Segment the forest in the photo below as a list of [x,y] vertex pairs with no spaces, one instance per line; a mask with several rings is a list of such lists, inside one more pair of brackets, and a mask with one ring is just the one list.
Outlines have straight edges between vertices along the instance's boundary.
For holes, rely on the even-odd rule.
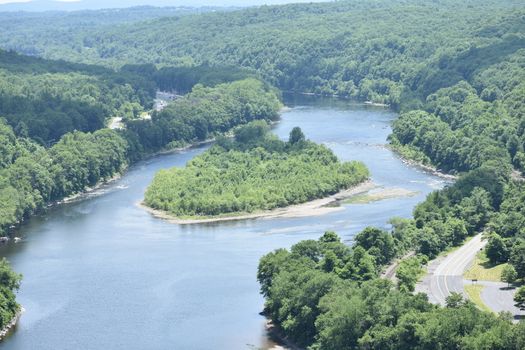
[[195,85],[190,93],[181,98],[174,101],[161,111],[153,113],[151,120],[137,119],[127,120],[125,136],[136,154],[147,154],[165,148],[175,148],[188,145],[190,143],[205,141],[227,132],[235,126],[247,123],[254,120],[274,121],[278,118],[280,109],[282,105],[278,97],[278,92],[266,84],[253,78],[207,87],[200,84]]
[[228,131],[236,125],[259,119],[270,121],[276,119],[281,105],[276,93],[261,82],[251,79],[232,83],[220,84],[214,87],[195,86],[194,90],[162,111],[153,115],[151,120],[130,119],[125,130],[102,129],[92,132],[73,131],[65,134],[50,147],[43,146],[27,135],[17,135],[16,131],[5,121],[0,121],[0,233],[6,234],[9,229],[31,215],[43,210],[48,204],[80,192],[120,173],[130,164],[156,151],[187,145],[188,143],[202,141]]
[[0,50],[0,114],[14,130],[18,137],[28,137],[46,147],[58,142],[61,136],[72,131],[92,132],[105,127],[107,120],[113,117],[126,117],[137,114],[150,107],[156,91],[155,82],[128,71],[117,72],[107,68],[34,58]]
[[522,48],[523,8],[520,0],[441,1],[389,0],[366,1],[351,0],[326,3],[300,4],[261,7],[229,12],[208,13],[196,16],[173,16],[132,23],[99,20],[99,27],[81,27],[61,34],[79,20],[74,14],[60,16],[57,26],[52,28],[34,21],[22,31],[9,25],[0,32],[0,46],[26,53],[57,59],[119,67],[125,64],[151,63],[162,66],[230,65],[255,70],[267,81],[283,90],[343,96],[389,104],[395,108],[414,99],[424,98],[438,89],[425,81],[430,80],[441,87],[451,86],[460,81],[477,74],[475,67],[486,67],[496,63],[505,64],[514,53]]
[[448,296],[445,308],[428,303],[426,295],[407,293],[405,289],[395,285],[389,280],[378,278],[379,267],[410,243],[410,236],[404,235],[405,225],[398,222],[391,233],[369,227],[356,235],[354,244],[350,247],[343,243],[334,232],[327,232],[317,240],[300,241],[289,250],[279,249],[263,257],[260,262],[257,275],[261,288],[261,293],[266,297],[265,312],[284,332],[289,340],[305,348],[334,350],[349,349],[498,349],[514,350],[523,349],[525,345],[525,323],[513,324],[511,315],[484,312],[458,294]]
[[222,137],[214,147],[189,162],[184,169],[175,168],[159,171],[146,191],[144,203],[149,207],[167,212],[179,218],[192,217],[213,217],[225,214],[251,213],[255,211],[268,210],[306,202],[327,196],[356,185],[366,180],[369,174],[364,164],[357,162],[341,163],[330,149],[307,140],[299,128],[293,129],[287,142],[280,140],[270,132],[268,124],[264,120],[249,123],[234,130],[234,140]]
[[[405,157],[459,176],[453,185],[432,193],[414,209],[413,219],[392,218],[390,231],[370,227],[357,234],[351,248],[329,231],[317,241],[301,241],[289,250],[280,249],[261,258],[257,277],[266,300],[266,313],[291,341],[312,349],[525,349],[525,324],[513,325],[509,315],[482,312],[456,294],[449,297],[446,307],[431,306],[424,295],[412,294],[421,266],[447,249],[462,244],[466,238],[482,231],[488,236],[487,257],[494,264],[509,263],[519,279],[525,278],[525,216],[523,174],[525,167],[525,12],[521,0],[439,1],[393,0],[363,1],[353,0],[327,3],[268,6],[224,13],[166,17],[153,13],[142,23],[135,12],[129,20],[98,17],[96,26],[88,23],[69,31],[78,18],[74,13],[61,16],[57,26],[51,29],[44,18],[21,30],[1,20],[0,46],[27,54],[76,62],[52,61],[0,51],[0,111],[6,122],[0,123],[0,224],[3,231],[50,203],[115,175],[133,161],[164,148],[172,148],[217,137],[219,144],[181,170],[161,171],[146,194],[147,204],[182,216],[209,215],[264,209],[315,198],[347,185],[350,179],[308,168],[305,159],[333,170],[337,163],[326,149],[302,140],[298,142],[256,138],[254,144],[240,142],[246,129],[236,129],[234,140],[218,137],[236,126],[255,120],[275,121],[280,105],[274,85],[281,90],[339,96],[387,104],[400,113],[390,138],[391,147]],[[262,172],[257,166],[239,176],[238,163],[290,170],[311,181],[295,185],[277,182],[288,194],[270,192],[263,182],[256,182]],[[154,93],[159,88],[190,93],[147,120],[138,118],[141,112],[150,108]],[[399,267],[397,285],[377,277],[387,263],[411,250],[417,254]],[[1,288],[7,300],[1,317],[7,319],[18,308],[11,293],[17,289],[20,277],[11,273]],[[100,130],[111,116],[125,117],[125,131]],[[235,193],[242,177],[251,175],[242,192]],[[365,170],[354,164],[360,177],[368,176]],[[226,197],[220,184],[228,181]],[[184,195],[193,199],[173,201]]]

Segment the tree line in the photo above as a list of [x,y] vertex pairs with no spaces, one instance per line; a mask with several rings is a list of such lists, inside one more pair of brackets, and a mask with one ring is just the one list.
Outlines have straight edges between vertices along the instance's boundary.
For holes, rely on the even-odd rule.
[[178,217],[211,217],[225,214],[246,213],[277,208],[297,204],[324,197],[355,185],[367,179],[369,174],[364,164],[357,162],[340,163],[332,151],[325,147],[306,140],[300,128],[293,129],[287,142],[282,141],[269,132],[269,125],[264,121],[255,121],[234,130],[234,140],[222,137],[218,140],[217,145],[190,161],[183,169],[175,168],[159,171],[145,193],[145,204],[155,209],[165,211]]
[[0,233],[5,234],[9,228],[35,213],[45,208],[49,203],[83,191],[86,187],[90,187],[119,173],[133,162],[158,150],[200,141],[226,132],[235,126],[257,119],[274,120],[278,115],[280,103],[274,92],[261,82],[254,80],[245,80],[208,88],[198,86],[189,94],[175,102],[164,111],[153,115],[152,120],[130,122],[127,129],[118,131],[107,129],[98,130],[92,133],[77,131],[65,134],[59,141],[50,148],[46,148],[29,138],[17,136],[12,127],[5,122],[0,122]]
[[350,247],[343,243],[334,232],[327,232],[317,240],[300,241],[289,250],[280,249],[268,254],[261,259],[258,269],[257,277],[261,285],[261,293],[266,297],[265,312],[286,335],[288,339],[300,346],[312,349],[326,349],[331,350],[352,349],[522,349],[525,345],[525,323],[513,324],[511,314],[497,315],[481,311],[471,302],[464,300],[460,294],[453,294],[447,298],[445,308],[429,303],[426,294],[411,294],[402,286],[396,286],[389,280],[378,278],[379,268],[408,243],[410,238],[402,234],[404,223],[397,221],[391,233],[373,228],[367,228],[356,236],[354,244]]
[[[34,21],[22,31],[15,26],[6,25],[0,33],[0,46],[50,58],[60,58],[72,61],[118,67],[125,63],[186,67],[206,64],[239,66],[255,70],[266,80],[281,89],[329,95],[336,95],[390,104],[395,107],[434,92],[439,88],[453,85],[461,80],[467,80],[476,75],[475,69],[469,68],[470,63],[486,66],[496,63],[519,47],[520,25],[523,9],[519,0],[452,1],[383,0],[371,1],[348,0],[328,3],[300,4],[264,7],[186,16],[168,16],[143,22],[123,23],[117,26],[109,19],[104,23],[104,15],[97,19],[98,27],[88,26],[75,27],[79,16],[74,14],[57,16],[57,28],[50,28],[42,21]],[[511,48],[500,43],[514,41],[518,46]],[[506,34],[518,35],[517,41]],[[144,9],[145,17],[152,10]],[[460,51],[459,60],[454,59]]]

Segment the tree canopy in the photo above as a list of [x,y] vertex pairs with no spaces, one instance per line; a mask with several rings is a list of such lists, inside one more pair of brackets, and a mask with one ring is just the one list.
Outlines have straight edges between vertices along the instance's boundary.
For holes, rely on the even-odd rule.
[[[235,130],[233,140],[224,138],[220,139],[217,145],[189,162],[184,169],[176,168],[159,171],[145,193],[145,204],[155,209],[160,209],[178,217],[213,216],[224,214],[243,213],[277,208],[305,202],[332,194],[355,185],[367,179],[370,173],[362,163],[356,162],[340,163],[335,155],[327,148],[305,140],[301,130],[294,127],[288,142],[281,141],[271,134],[265,121],[254,121]],[[303,136],[297,140],[297,135]]]

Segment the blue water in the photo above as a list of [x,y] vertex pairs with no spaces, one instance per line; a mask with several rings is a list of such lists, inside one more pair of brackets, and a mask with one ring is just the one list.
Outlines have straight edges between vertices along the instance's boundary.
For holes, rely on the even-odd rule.
[[264,307],[256,279],[257,263],[261,256],[276,248],[289,247],[302,239],[317,239],[325,230],[334,230],[350,243],[356,233],[367,225],[386,227],[392,216],[409,217],[414,206],[430,192],[443,186],[443,180],[406,165],[385,146],[391,122],[397,116],[390,111],[329,99],[302,98],[287,100],[288,110],[273,131],[284,139],[293,127],[300,126],[308,138],[327,145],[343,160],[361,159],[369,168],[375,183],[386,188],[402,188],[417,192],[416,196],[390,199],[364,204],[345,204],[342,210],[322,216],[262,219],[189,226],[178,226],[153,217],[136,205],[141,199],[148,184],[159,169],[182,165],[205,150],[207,146],[153,158],[133,166],[122,179],[77,202],[53,208],[45,216],[33,218],[17,232],[23,242],[7,244],[0,251],[24,277],[18,298],[25,311],[14,333],[0,345],[0,349],[249,349],[256,347],[267,348],[274,345],[265,332],[265,319],[259,314]]

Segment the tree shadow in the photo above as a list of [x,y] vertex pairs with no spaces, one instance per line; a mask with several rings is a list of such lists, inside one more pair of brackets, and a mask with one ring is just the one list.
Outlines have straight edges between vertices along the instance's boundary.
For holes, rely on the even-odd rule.
[[481,263],[480,264],[483,268],[488,269],[494,268],[495,267],[501,264],[502,263],[494,263],[488,260]]

